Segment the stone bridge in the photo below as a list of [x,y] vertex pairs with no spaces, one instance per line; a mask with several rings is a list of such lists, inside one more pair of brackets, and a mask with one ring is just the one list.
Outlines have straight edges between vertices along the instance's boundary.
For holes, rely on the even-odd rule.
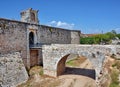
[[98,77],[100,73],[100,72],[102,69],[103,64],[106,57],[107,56],[116,55],[120,54],[119,51],[120,53],[120,46],[116,45],[84,45],[68,44],[61,45],[59,44],[54,44],[50,45],[45,45],[42,47],[43,51],[42,49],[43,55],[43,64],[44,74],[51,76],[54,76],[55,77],[60,75],[64,73],[65,69],[65,63],[67,59],[67,57],[71,54],[78,54],[79,56],[83,56],[89,59],[89,60],[92,64],[95,70],[96,75],[94,76]]

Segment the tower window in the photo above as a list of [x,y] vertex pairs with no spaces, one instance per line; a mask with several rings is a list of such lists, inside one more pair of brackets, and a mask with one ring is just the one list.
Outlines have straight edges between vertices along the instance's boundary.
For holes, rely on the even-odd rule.
[[34,21],[35,21],[35,15],[32,11],[31,16],[31,20]]

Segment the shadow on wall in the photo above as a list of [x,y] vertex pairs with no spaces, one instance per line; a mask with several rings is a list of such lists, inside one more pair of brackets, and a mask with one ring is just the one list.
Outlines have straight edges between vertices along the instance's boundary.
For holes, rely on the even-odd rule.
[[95,70],[94,69],[90,69],[76,68],[70,67],[66,67],[64,74],[65,75],[71,75],[69,74],[76,75],[80,75],[89,77],[95,80]]
[[[70,67],[66,67],[66,65],[67,57],[68,59],[70,54],[68,54],[66,55],[60,59],[57,65],[57,76],[63,75],[67,75],[71,74],[76,75],[80,75],[89,77],[95,80],[96,76],[96,74],[95,69],[91,69],[81,68]],[[81,59],[80,61],[82,61]]]

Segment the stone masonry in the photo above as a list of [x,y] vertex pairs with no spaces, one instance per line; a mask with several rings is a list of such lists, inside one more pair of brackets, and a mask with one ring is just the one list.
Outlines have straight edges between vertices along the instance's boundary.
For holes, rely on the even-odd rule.
[[43,57],[44,74],[45,74],[56,77],[57,76],[61,75],[65,70],[65,64],[67,57],[71,54],[78,54],[80,56],[84,56],[90,60],[93,65],[94,68],[96,72],[96,78],[99,77],[100,71],[102,70],[102,66],[107,55],[108,56],[115,55],[119,55],[120,58],[119,52],[120,54],[120,46],[112,45],[81,45],[73,44],[73,45],[71,44],[67,45],[69,44],[63,45],[57,44],[53,44],[51,45],[45,45],[42,47]]
[[26,73],[25,67],[29,68],[33,66],[43,64],[44,74],[50,75],[55,77],[61,75],[65,70],[65,64],[67,57],[71,54],[77,54],[80,56],[84,56],[90,60],[93,65],[96,72],[96,77],[99,77],[100,71],[102,70],[102,66],[104,61],[107,55],[108,56],[114,55],[118,58],[120,58],[120,46],[114,45],[79,45],[80,41],[80,36],[81,32],[77,30],[70,30],[59,28],[44,25],[40,25],[39,22],[38,15],[38,11],[34,10],[31,8],[21,12],[21,21],[12,20],[8,19],[0,18],[0,86],[6,87],[15,86],[27,80],[28,78],[27,71]]
[[[42,57],[39,56],[43,55],[41,53],[41,45],[46,44],[79,44],[80,42],[80,31],[76,30],[69,30],[60,28],[52,27],[44,25],[40,25],[39,22],[38,15],[38,11],[31,8],[26,10],[25,10],[21,12],[21,21],[12,20],[1,18],[0,19],[0,54],[8,53],[11,52],[15,52],[17,51],[21,53],[22,54],[22,58],[24,63],[27,68],[30,68],[32,62],[35,62],[32,65],[32,66],[38,64],[42,62]],[[38,50],[37,52],[36,50],[36,58],[38,53],[38,58],[37,57],[35,61],[33,61],[33,58],[32,58],[30,53],[31,53],[33,49]],[[37,63],[36,61],[38,59],[40,59]],[[32,59],[32,61],[31,63],[31,59]]]
[[10,53],[2,55],[0,53],[0,87],[16,87],[16,85],[20,84],[28,80],[28,75],[24,65],[21,57],[19,52],[13,52],[15,53]]

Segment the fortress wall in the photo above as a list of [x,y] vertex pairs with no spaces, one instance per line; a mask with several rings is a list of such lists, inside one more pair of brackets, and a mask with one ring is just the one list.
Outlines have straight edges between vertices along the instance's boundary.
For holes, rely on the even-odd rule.
[[22,57],[24,61],[24,64],[26,64],[27,60],[27,36],[26,32],[27,34],[26,24],[21,22],[15,21],[14,20],[2,19],[0,17],[0,54],[2,54],[7,53],[12,52],[10,53],[18,51],[21,52]]
[[51,27],[47,26],[41,25],[38,30],[39,35],[38,36],[38,41],[41,43],[52,43],[55,44],[53,43],[66,44],[70,44],[71,42],[71,30],[66,30],[64,29]]
[[74,30],[72,30],[71,33],[71,44],[80,44],[80,31]]
[[0,87],[15,87],[20,84],[26,82],[28,79],[28,75],[22,60],[21,56],[19,52],[12,52],[14,53],[9,53],[5,54],[1,55],[3,54],[0,54]]

